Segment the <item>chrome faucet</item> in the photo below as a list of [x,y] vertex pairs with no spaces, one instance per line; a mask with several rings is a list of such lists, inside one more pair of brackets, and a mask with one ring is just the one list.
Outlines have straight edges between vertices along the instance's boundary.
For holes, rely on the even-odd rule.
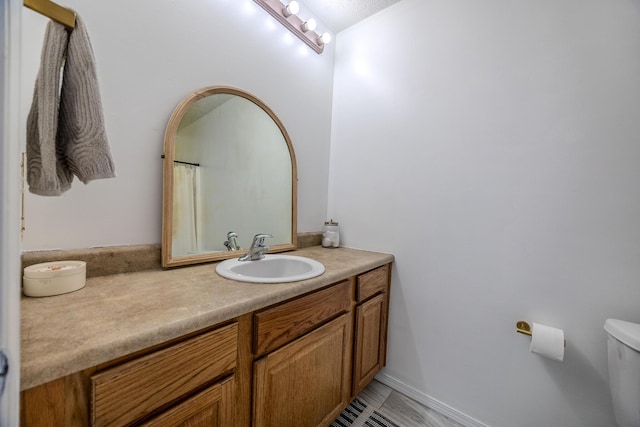
[[255,261],[264,258],[264,252],[269,250],[269,246],[264,245],[264,239],[268,237],[271,238],[275,236],[268,234],[258,234],[254,236],[254,237],[250,248],[247,253],[238,259],[240,261]]
[[238,237],[236,233],[232,231],[231,231],[227,233],[227,239],[224,243],[224,244],[228,251],[232,251],[239,250],[241,249],[237,241]]

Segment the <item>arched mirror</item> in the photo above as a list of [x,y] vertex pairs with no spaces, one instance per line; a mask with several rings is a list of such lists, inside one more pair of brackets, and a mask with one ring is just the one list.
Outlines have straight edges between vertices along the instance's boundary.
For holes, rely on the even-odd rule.
[[274,252],[296,249],[296,197],[297,183],[295,155],[290,139],[282,123],[269,107],[252,95],[239,89],[227,87],[207,87],[190,94],[174,110],[166,129],[164,147],[163,193],[162,266],[169,267],[240,257],[248,249],[255,234],[267,233],[275,236],[266,242]]

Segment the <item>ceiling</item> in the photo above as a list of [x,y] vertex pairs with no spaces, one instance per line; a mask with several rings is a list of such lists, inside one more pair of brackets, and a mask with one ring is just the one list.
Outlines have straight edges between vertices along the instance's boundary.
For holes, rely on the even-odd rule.
[[331,31],[337,33],[389,6],[402,0],[301,0],[301,2],[314,12],[319,21],[328,26]]

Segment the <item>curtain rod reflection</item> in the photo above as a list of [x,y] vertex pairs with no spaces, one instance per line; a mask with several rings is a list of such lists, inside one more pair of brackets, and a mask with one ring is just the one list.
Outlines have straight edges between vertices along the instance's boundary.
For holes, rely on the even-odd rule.
[[[174,163],[177,163],[190,165],[198,167],[201,165],[199,163],[183,162],[185,161],[174,160]],[[165,155],[161,155],[161,158],[165,159]]]

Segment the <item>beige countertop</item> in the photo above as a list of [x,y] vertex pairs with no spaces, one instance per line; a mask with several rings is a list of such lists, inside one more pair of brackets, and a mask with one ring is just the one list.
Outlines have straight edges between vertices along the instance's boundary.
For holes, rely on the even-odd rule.
[[42,298],[23,297],[21,303],[21,389],[24,390],[192,332],[268,306],[356,275],[393,261],[393,255],[345,248],[328,249],[315,246],[287,253],[308,257],[322,262],[327,270],[321,276],[300,282],[271,284],[259,284],[239,282],[219,277],[215,271],[216,263],[164,270],[159,269],[89,278],[84,288],[68,294]]

